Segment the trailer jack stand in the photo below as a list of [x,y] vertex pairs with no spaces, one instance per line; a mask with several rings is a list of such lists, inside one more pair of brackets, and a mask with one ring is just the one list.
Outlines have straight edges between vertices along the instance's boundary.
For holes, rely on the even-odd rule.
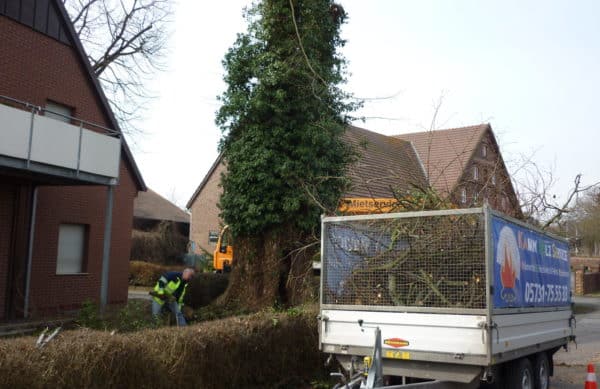
[[368,368],[368,372],[366,382],[361,385],[361,389],[372,389],[384,386],[383,385],[383,379],[382,356],[381,333],[380,327],[375,327],[375,342],[373,354]]

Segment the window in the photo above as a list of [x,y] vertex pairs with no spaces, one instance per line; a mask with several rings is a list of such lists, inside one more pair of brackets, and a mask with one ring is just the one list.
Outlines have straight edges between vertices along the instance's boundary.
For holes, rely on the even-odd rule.
[[84,272],[86,244],[87,238],[87,229],[86,225],[78,224],[61,224],[59,227],[59,236],[56,274],[75,274]]
[[71,108],[61,104],[50,101],[47,101],[46,106],[45,116],[51,118],[68,123],[72,122],[71,121],[70,117],[72,117],[73,113]]
[[477,166],[473,166],[473,178],[475,181],[479,180],[479,170]]
[[487,157],[487,145],[482,145],[481,154],[482,157],[485,158]]
[[467,201],[467,192],[465,188],[464,187],[461,191],[461,200],[460,198],[461,203],[465,204]]
[[208,242],[209,244],[213,243],[217,243],[219,235],[219,231],[213,230],[209,230],[208,235]]
[[479,195],[476,191],[474,194],[473,200],[473,204],[476,204],[477,203],[479,198]]
[[492,185],[496,185],[496,176],[494,173],[491,177],[491,181]]
[[501,201],[501,208],[504,212],[506,209],[506,197],[504,196],[502,196]]

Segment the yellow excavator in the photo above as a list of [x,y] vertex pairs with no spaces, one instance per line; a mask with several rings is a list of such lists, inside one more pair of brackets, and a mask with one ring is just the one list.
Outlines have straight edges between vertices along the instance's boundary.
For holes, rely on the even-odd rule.
[[[360,214],[387,213],[393,211],[398,205],[397,199],[393,198],[343,198],[340,202],[339,211],[345,214]],[[226,273],[230,271],[233,263],[233,258],[234,250],[228,224],[221,229],[213,256],[213,267],[215,272],[220,273]]]

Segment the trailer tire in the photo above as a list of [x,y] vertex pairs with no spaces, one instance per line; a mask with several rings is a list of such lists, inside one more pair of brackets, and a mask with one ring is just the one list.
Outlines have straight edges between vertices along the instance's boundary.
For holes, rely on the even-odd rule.
[[522,358],[509,363],[504,370],[506,374],[506,382],[505,389],[534,389],[534,373],[532,365],[528,358]]
[[535,356],[533,369],[534,377],[535,389],[549,389],[550,385],[550,364],[548,356],[545,352],[540,352]]

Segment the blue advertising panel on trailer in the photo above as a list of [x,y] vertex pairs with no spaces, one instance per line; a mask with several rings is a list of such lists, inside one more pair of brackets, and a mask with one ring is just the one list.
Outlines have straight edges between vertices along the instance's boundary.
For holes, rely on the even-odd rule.
[[567,243],[514,223],[492,214],[491,224],[492,229],[493,271],[494,283],[493,304],[495,308],[551,307],[570,305],[570,275],[569,248]]

